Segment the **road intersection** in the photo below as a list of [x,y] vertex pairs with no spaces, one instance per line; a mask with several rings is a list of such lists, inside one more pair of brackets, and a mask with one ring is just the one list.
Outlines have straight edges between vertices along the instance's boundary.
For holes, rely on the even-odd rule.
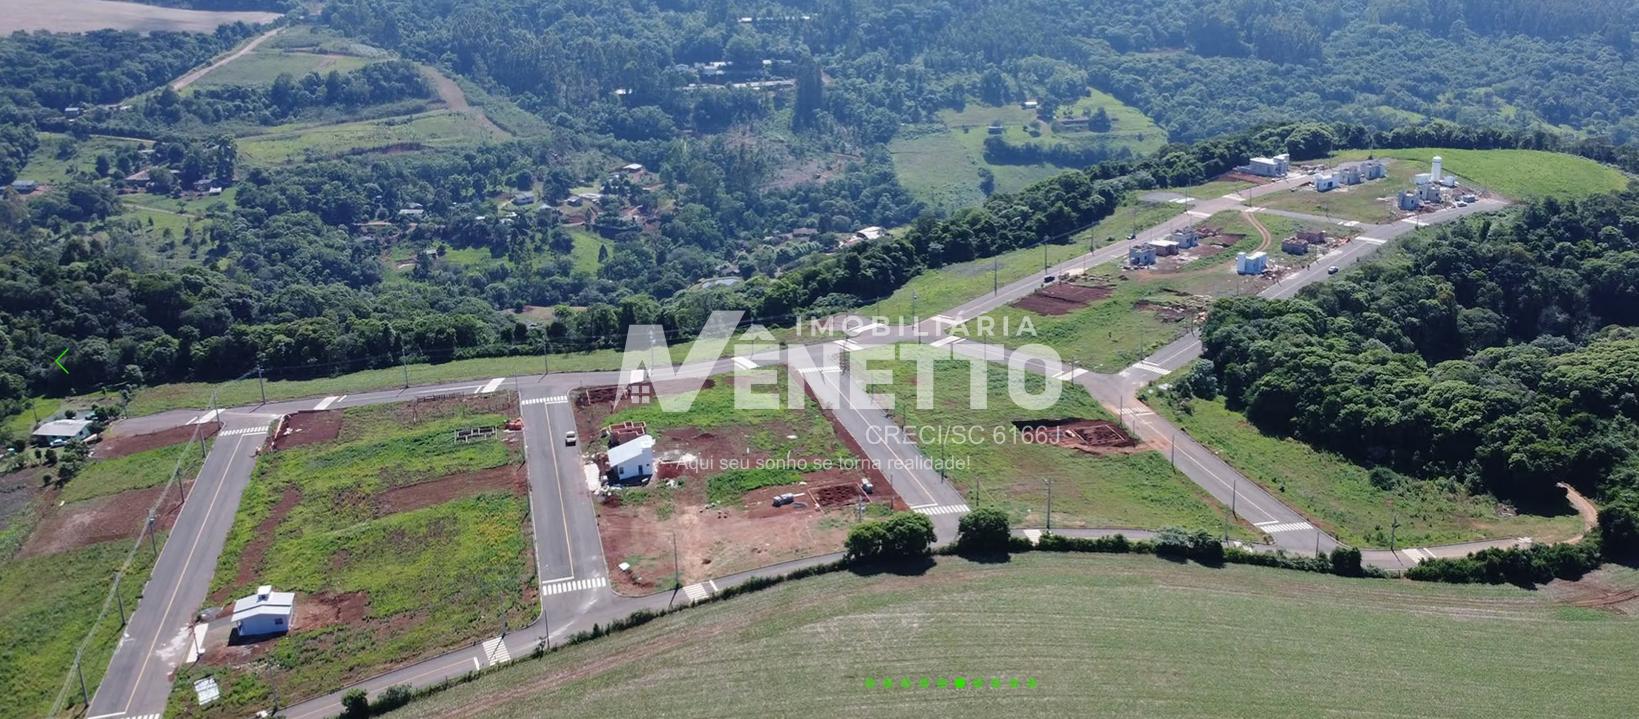
[[[535,623],[288,707],[282,713],[292,719],[316,719],[340,713],[343,690],[362,689],[373,695],[395,684],[425,687],[527,656],[541,646],[633,614],[703,600],[754,577],[773,577],[840,558],[835,554],[788,562],[644,597],[623,597],[612,591],[580,449],[564,445],[563,433],[576,427],[570,398],[578,388],[625,383],[620,372],[604,371],[508,377],[287,401],[216,411],[173,412],[121,421],[126,433],[143,433],[214,420],[223,425],[153,570],[139,606],[131,616],[87,715],[96,719],[136,718],[163,712],[171,687],[171,675],[187,656],[194,622],[271,422],[288,413],[412,401],[417,398],[512,392],[518,396],[541,607]],[[959,330],[962,324],[1037,290],[1043,278],[1033,276],[1010,283],[942,314],[898,327],[859,322],[852,337],[682,366],[679,371],[718,374],[773,364],[785,364],[887,478],[910,507],[931,517],[941,543],[953,539],[966,501],[882,408],[872,401],[858,377],[844,369],[841,353],[914,340],[948,348],[951,354],[1006,362],[1015,351],[972,340]],[[1027,357],[1026,368],[1079,384],[1146,443],[1166,450],[1182,473],[1265,534],[1272,543],[1254,548],[1308,553],[1333,549],[1338,542],[1143,404],[1137,396],[1152,381],[1191,362],[1202,353],[1198,339],[1186,335],[1115,374],[1098,374],[1054,359]],[[1417,228],[1500,207],[1500,201],[1483,202],[1419,217],[1419,221],[1361,227],[1361,236],[1259,294],[1271,298],[1289,297],[1304,286],[1327,279],[1326,266],[1358,263],[1391,239]],[[1137,234],[1136,241],[1155,239],[1221,211],[1246,209],[1247,200],[1308,182],[1298,177],[1195,203],[1187,213]],[[1482,547],[1513,544],[1508,540],[1446,547],[1364,552],[1369,564],[1398,568],[1435,556],[1458,556]],[[1048,276],[1124,258],[1128,242],[1118,242],[1047,269]]]

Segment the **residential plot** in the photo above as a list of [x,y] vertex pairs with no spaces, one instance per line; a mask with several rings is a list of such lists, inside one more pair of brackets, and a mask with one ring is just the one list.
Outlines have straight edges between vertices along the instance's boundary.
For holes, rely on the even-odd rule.
[[[1582,522],[1568,502],[1551,515],[1525,513],[1492,497],[1472,494],[1460,488],[1419,481],[1389,482],[1372,482],[1372,472],[1337,455],[1313,449],[1299,440],[1263,434],[1240,414],[1226,408],[1222,399],[1193,399],[1176,403],[1162,394],[1148,404],[1251,479],[1306,515],[1310,520],[1346,544],[1365,547],[1388,547],[1392,528],[1397,546],[1424,546],[1486,539],[1530,537],[1539,542],[1563,541],[1583,533]],[[1167,385],[1183,375],[1187,368],[1158,383]]]
[[1257,199],[1255,204],[1272,208],[1288,210],[1341,220],[1375,224],[1390,222],[1407,214],[1397,209],[1396,196],[1401,191],[1414,186],[1413,178],[1418,173],[1428,171],[1427,162],[1420,163],[1390,158],[1385,163],[1386,178],[1366,181],[1357,185],[1343,185],[1325,192],[1317,192],[1312,184],[1294,188],[1288,191],[1265,195]]
[[324,74],[333,71],[344,73],[361,68],[380,59],[333,52],[312,52],[271,48],[265,45],[257,49],[209,71],[187,86],[189,90],[218,86],[271,86],[279,75],[288,75],[297,80],[310,73]]
[[[978,391],[971,390],[973,365],[946,349],[903,345],[852,352],[849,362],[854,372],[887,371],[892,382],[871,389],[894,397],[893,418],[919,444],[923,455],[947,465],[946,480],[961,491],[969,506],[996,506],[1008,512],[1015,526],[1045,527],[1048,484],[1052,484],[1053,526],[1158,528],[1176,526],[1222,531],[1225,516],[1208,495],[1171,467],[1166,456],[1141,443],[1135,443],[1124,428],[1095,429],[1113,424],[1114,416],[1077,385],[1063,382],[1060,396],[1043,409],[1030,408],[1014,398],[1009,388],[1031,394],[1042,394],[1048,379],[1033,371],[1010,379],[1006,366],[984,363]],[[931,363],[932,375],[919,375],[917,356]],[[925,407],[918,395],[928,382],[933,389]],[[1252,536],[1236,526],[1235,536]],[[973,407],[976,396],[986,406]]]
[[[308,412],[288,417],[258,461],[219,561],[207,601],[208,629],[200,641],[204,656],[179,672],[167,716],[243,716],[266,704],[274,690],[287,702],[501,632],[504,625],[523,627],[536,617],[535,581],[520,437],[500,428],[517,403],[512,395],[478,395],[341,411]],[[295,594],[288,634],[264,640],[235,633],[227,606],[264,585]],[[196,703],[191,681],[214,676],[224,698],[201,709]]]
[[[618,592],[640,594],[708,580],[788,560],[840,551],[848,528],[861,519],[905,508],[881,473],[861,463],[854,448],[810,398],[799,408],[789,405],[790,375],[781,367],[769,367],[767,378],[755,378],[751,372],[716,378],[698,394],[686,412],[669,412],[656,403],[634,404],[615,388],[597,388],[576,396],[577,426],[591,460],[606,454],[598,469],[616,471],[617,451],[610,442],[641,442],[640,436],[653,437],[654,475],[642,481],[615,482],[597,498],[597,519],[611,578]],[[736,407],[737,385],[747,392],[779,399],[779,409]],[[749,385],[753,379],[768,379],[768,384]],[[790,495],[790,501],[774,502],[781,495]]]

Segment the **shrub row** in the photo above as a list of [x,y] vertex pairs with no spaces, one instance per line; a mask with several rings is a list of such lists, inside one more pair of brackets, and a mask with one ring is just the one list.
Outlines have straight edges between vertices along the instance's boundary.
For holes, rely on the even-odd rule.
[[1425,561],[1407,570],[1404,575],[1412,580],[1454,583],[1509,583],[1527,587],[1548,582],[1556,578],[1573,580],[1598,567],[1603,562],[1599,542],[1592,539],[1578,544],[1535,545],[1527,548],[1485,549],[1462,558],[1438,558]]

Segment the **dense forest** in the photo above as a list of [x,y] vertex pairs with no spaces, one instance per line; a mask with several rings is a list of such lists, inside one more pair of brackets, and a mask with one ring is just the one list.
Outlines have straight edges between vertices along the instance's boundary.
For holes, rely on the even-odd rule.
[[1531,503],[1558,496],[1553,484],[1564,481],[1609,499],[1639,492],[1639,457],[1633,453],[1639,416],[1639,347],[1639,193],[1572,201],[1540,200],[1502,216],[1468,221],[1425,239],[1406,241],[1403,256],[1369,265],[1337,281],[1314,285],[1292,300],[1230,299],[1218,302],[1201,336],[1209,363],[1185,386],[1197,394],[1218,394],[1264,430],[1293,437],[1390,471],[1373,473],[1374,481],[1394,482],[1399,475],[1447,482]]

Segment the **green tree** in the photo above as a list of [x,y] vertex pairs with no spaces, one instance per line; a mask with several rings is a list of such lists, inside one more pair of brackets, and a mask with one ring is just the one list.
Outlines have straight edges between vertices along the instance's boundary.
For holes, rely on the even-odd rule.
[[958,548],[965,552],[986,553],[1006,551],[1010,540],[1010,529],[1008,515],[1003,511],[993,507],[982,507],[962,516],[958,524]]

